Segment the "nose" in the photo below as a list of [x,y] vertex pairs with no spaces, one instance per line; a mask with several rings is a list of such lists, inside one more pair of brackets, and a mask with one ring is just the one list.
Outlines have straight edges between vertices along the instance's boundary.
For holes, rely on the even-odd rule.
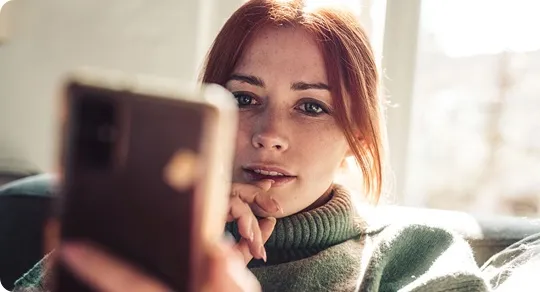
[[284,131],[285,125],[282,125],[282,119],[278,118],[274,115],[268,113],[260,116],[255,130],[252,136],[251,140],[253,147],[257,149],[261,149],[277,151],[281,152],[286,151],[289,147],[289,142]]
[[288,149],[288,142],[283,138],[271,133],[255,133],[252,138],[252,146],[258,149],[263,149],[274,150],[282,152]]

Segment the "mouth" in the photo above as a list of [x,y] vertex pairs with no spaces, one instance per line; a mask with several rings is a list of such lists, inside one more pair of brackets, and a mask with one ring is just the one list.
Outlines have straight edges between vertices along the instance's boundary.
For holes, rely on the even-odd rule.
[[254,182],[262,180],[273,180],[274,182],[271,187],[281,186],[294,180],[298,177],[293,175],[289,172],[281,168],[261,165],[249,165],[251,166],[242,167],[244,178],[249,182]]

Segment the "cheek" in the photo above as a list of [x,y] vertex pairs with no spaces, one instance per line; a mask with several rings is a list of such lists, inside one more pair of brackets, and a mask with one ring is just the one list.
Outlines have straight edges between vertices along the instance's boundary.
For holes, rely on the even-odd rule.
[[238,127],[236,139],[236,157],[240,156],[243,152],[244,154],[247,146],[248,148],[251,144],[251,130],[252,130],[248,123],[244,123],[240,122]]
[[346,154],[348,149],[346,140],[339,128],[335,125],[323,125],[322,124],[311,127],[305,125],[296,131],[294,143],[297,149],[296,153],[302,157],[302,161],[307,165],[309,164],[312,169],[312,173],[319,176],[332,176],[334,170],[337,170]]

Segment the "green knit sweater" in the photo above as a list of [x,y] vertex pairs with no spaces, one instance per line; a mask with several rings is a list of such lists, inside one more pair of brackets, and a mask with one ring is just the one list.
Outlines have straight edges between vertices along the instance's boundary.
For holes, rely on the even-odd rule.
[[[483,279],[473,257],[471,249],[463,239],[449,231],[424,225],[412,224],[399,224],[376,227],[365,227],[357,216],[348,194],[341,187],[336,187],[329,202],[321,207],[277,220],[274,232],[266,244],[268,259],[267,264],[257,259],[250,262],[248,266],[261,283],[264,291],[462,291],[489,291],[487,282]],[[46,291],[49,273],[45,268],[46,257],[16,283],[15,291]],[[234,223],[226,227],[238,239],[238,234]]]

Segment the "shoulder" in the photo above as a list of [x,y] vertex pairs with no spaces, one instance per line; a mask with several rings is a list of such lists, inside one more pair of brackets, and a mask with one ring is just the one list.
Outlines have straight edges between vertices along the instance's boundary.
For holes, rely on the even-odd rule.
[[408,291],[447,291],[469,287],[471,291],[486,291],[487,287],[475,262],[471,248],[464,239],[455,233],[445,229],[425,224],[414,223],[410,224],[389,224],[371,232],[366,236],[365,245],[365,257],[363,285],[376,286],[383,290],[398,290],[404,287],[408,287]]
[[535,275],[540,269],[540,233],[536,233],[525,238],[511,245],[502,251],[494,255],[483,265],[482,270],[492,287],[502,291],[511,291],[515,290],[519,287],[530,289],[537,287]]
[[50,272],[47,268],[49,262],[51,257],[54,252],[51,252],[42,259],[37,263],[27,272],[20,278],[15,282],[14,292],[19,291],[46,291],[45,287],[47,280],[51,277]]
[[446,229],[425,224],[414,223],[409,224],[393,223],[367,234],[365,243],[366,247],[372,250],[372,260],[376,260],[381,263],[387,261],[395,265],[403,263],[414,263],[416,268],[422,271],[427,270],[433,261],[440,259],[442,257],[449,257],[449,259],[460,260],[462,264],[466,264],[471,268],[477,268],[471,248],[468,244],[462,237],[455,233]]
[[379,244],[384,248],[401,249],[409,250],[418,248],[413,243],[417,244],[422,243],[422,249],[433,247],[440,248],[454,244],[460,245],[465,244],[464,248],[472,254],[469,247],[463,239],[462,237],[447,229],[423,223],[391,223],[374,228],[372,227],[367,229],[367,236],[370,240]]

